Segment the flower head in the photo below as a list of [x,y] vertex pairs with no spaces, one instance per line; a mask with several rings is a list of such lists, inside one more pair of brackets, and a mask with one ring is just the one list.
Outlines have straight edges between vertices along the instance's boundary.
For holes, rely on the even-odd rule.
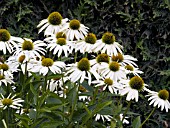
[[66,69],[67,71],[66,75],[69,75],[70,80],[73,82],[81,81],[79,82],[81,83],[86,79],[88,79],[88,83],[90,86],[92,78],[91,74],[93,74],[97,80],[98,79],[99,79],[100,76],[99,75],[91,66],[91,65],[90,61],[86,58],[82,58],[80,61],[73,64],[69,64],[67,65],[67,69]]
[[77,41],[76,43],[76,47],[75,45],[76,49],[77,50],[78,50],[82,53],[84,54],[85,52],[90,53],[93,51],[93,47],[97,40],[96,35],[92,33],[88,33],[85,37],[85,39],[80,41]]
[[76,19],[71,19],[69,23],[64,24],[63,28],[60,30],[65,33],[67,37],[67,39],[71,41],[76,40],[84,39],[84,38],[87,34],[89,28],[80,23],[80,21]]
[[31,39],[24,38],[24,40],[20,43],[18,43],[18,46],[15,52],[14,51],[14,55],[18,56],[19,58],[21,55],[25,55],[25,61],[30,61],[28,60],[33,58],[36,59],[37,55],[40,59],[41,58],[41,54],[42,54],[44,55],[46,51],[43,47],[47,45],[42,41],[38,40],[33,42]]
[[73,49],[73,44],[74,46],[73,42],[69,41],[66,39],[66,35],[62,32],[58,32],[55,36],[55,34],[52,34],[48,37],[44,39],[47,43],[48,41],[47,48],[48,49],[51,51],[53,51],[54,56],[55,55],[57,54],[59,58],[62,54],[63,52],[65,57],[66,56],[67,58],[68,54],[69,54],[71,53]]
[[68,20],[67,18],[63,19],[63,18],[59,12],[53,12],[51,13],[50,13],[48,17],[46,18],[48,19],[45,19],[41,20],[39,24],[38,23],[37,27],[40,28],[38,33],[42,32],[45,28],[45,30],[44,35],[48,36],[50,34],[55,34],[60,31],[60,30],[62,27]]
[[100,68],[101,72],[100,74],[104,77],[106,78],[110,78],[116,82],[120,80],[121,79],[125,79],[126,78],[126,74],[124,70],[124,66],[123,68],[118,62],[112,61],[113,62],[105,63],[101,63],[101,64]]
[[121,53],[117,53],[117,55],[114,55],[114,53],[111,57],[111,60],[114,61],[115,61],[122,65],[123,66],[130,65],[134,67],[138,67],[136,63],[133,61],[137,61],[137,59],[129,55],[125,55]]
[[96,52],[106,53],[110,56],[114,54],[115,55],[119,54],[117,53],[122,53],[122,51],[123,47],[117,42],[115,41],[115,37],[112,33],[108,32],[107,32],[103,34],[102,39],[98,40],[98,42],[94,44],[94,46],[93,51]]
[[6,99],[1,93],[0,103],[0,107],[4,109],[8,108],[9,107],[16,109],[20,109],[18,108],[22,107],[21,101],[22,102],[23,102],[25,101],[20,98],[14,98],[17,96],[15,95],[11,97],[11,94],[9,94],[9,95]]
[[103,87],[103,91],[107,89],[111,92],[110,93],[114,94],[112,93],[115,92],[113,93],[118,94],[118,89],[122,87],[121,86],[118,82],[116,82],[109,78],[102,78],[99,80],[92,81],[92,82],[95,86],[96,87],[102,86]]
[[11,35],[8,30],[4,29],[0,29],[0,42],[1,48],[0,46],[0,51],[3,51],[3,54],[7,54],[7,52],[12,53],[17,46],[17,43],[15,42],[22,42],[22,39],[18,37],[11,36]]
[[7,74],[2,73],[4,72],[0,72],[0,85],[1,87],[3,83],[4,84],[7,86],[8,82],[10,84],[14,83],[13,79],[14,78],[10,76]]
[[60,61],[55,61],[54,63],[53,59],[49,58],[45,58],[39,61],[35,61],[33,65],[34,66],[30,68],[30,71],[35,72],[39,72],[39,73],[44,75],[44,76],[50,71],[55,74],[57,73],[59,74],[63,73],[61,71],[64,67],[65,69],[65,63]]
[[163,111],[163,109],[165,109],[167,113],[169,108],[170,110],[170,102],[168,101],[169,97],[169,92],[167,90],[163,89],[164,90],[160,90],[159,92],[152,91],[148,91],[149,93],[149,94],[145,96],[149,97],[148,101],[149,100],[150,101],[149,105],[153,104],[154,107],[158,106],[158,108],[161,107],[161,111]]
[[122,84],[123,88],[119,90],[119,92],[122,96],[123,95],[127,94],[126,100],[129,101],[135,99],[136,102],[138,102],[139,94],[139,92],[145,90],[143,91],[149,90],[144,86],[147,86],[144,82],[142,78],[138,76],[135,76],[130,79],[123,79],[119,82]]

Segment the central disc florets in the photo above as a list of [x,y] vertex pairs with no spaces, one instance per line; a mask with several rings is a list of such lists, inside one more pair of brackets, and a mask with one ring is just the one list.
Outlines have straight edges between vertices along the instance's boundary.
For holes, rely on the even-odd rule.
[[12,99],[4,98],[2,101],[3,106],[4,105],[8,105],[6,106],[11,105],[12,105],[13,101]]
[[168,100],[169,98],[169,92],[167,90],[163,89],[164,90],[160,90],[158,93],[159,98],[163,99],[164,100]]
[[80,22],[78,20],[74,19],[70,21],[69,26],[70,28],[74,30],[78,30],[80,27]]
[[42,61],[42,66],[48,67],[53,65],[54,61],[50,58],[44,58]]
[[117,62],[114,61],[110,63],[109,66],[110,70],[114,72],[118,71],[120,67],[120,64]]
[[130,71],[133,71],[134,70],[133,66],[130,65],[126,65],[125,68],[126,69]]
[[3,75],[0,75],[0,80],[5,79]]
[[24,40],[23,44],[22,45],[22,49],[25,50],[29,50],[27,51],[33,50],[34,46],[32,42],[27,40]]
[[96,59],[98,63],[103,62],[109,63],[109,56],[107,54],[103,53],[101,54],[99,54],[96,58]]
[[0,41],[4,41],[4,42],[9,40],[11,35],[10,34],[6,29],[0,29]]
[[77,66],[79,70],[84,71],[89,71],[90,69],[90,63],[88,59],[87,58],[83,58],[78,62]]
[[57,44],[59,44],[61,46],[66,45],[66,39],[64,38],[58,38],[57,40]]
[[60,25],[62,21],[62,17],[60,13],[58,12],[52,12],[48,17],[48,22],[53,25]]
[[113,85],[113,80],[109,79],[111,78],[106,78],[104,81],[105,84],[109,85]]
[[113,44],[115,41],[115,36],[111,33],[107,32],[103,34],[105,35],[102,36],[102,42],[106,43],[107,44]]
[[86,89],[86,88],[81,85],[80,87],[79,85],[79,91],[84,92],[88,91]]
[[10,67],[6,64],[0,64],[0,69],[3,69],[3,71],[7,71],[9,68]]
[[135,89],[139,91],[143,89],[144,85],[144,82],[142,78],[138,76],[135,76],[131,78],[129,82],[130,87],[133,89]]
[[91,33],[87,34],[87,36],[85,38],[85,42],[91,44],[95,44],[97,39],[95,34]]
[[122,54],[118,53],[115,57],[115,55],[112,55],[112,61],[122,62],[124,59]]
[[65,38],[66,40],[66,34],[62,32],[58,32],[56,35],[57,40],[59,38]]
[[21,55],[18,60],[20,63],[24,63],[23,62],[25,58],[25,55]]

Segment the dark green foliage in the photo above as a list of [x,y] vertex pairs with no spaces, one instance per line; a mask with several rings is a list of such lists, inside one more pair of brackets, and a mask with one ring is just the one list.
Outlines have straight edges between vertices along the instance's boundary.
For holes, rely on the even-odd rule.
[[[70,0],[0,0],[0,27],[9,30],[10,34],[16,36],[25,37],[33,39],[43,39],[43,35],[41,32],[38,36],[38,30],[36,27],[40,20],[47,18],[49,14],[54,11],[59,11],[64,18],[77,19],[90,28],[90,32],[94,33],[100,39],[102,36],[102,34],[108,31],[114,33],[117,41],[121,43],[124,47],[125,53],[133,56],[137,58],[139,67],[144,73],[142,76],[147,84],[154,90],[158,91],[165,88],[170,91],[170,24],[170,2],[167,0],[124,0],[76,0],[78,1]],[[166,115],[163,115],[163,113],[157,112],[153,118],[157,119],[158,116],[160,124],[165,120]],[[150,121],[150,126],[157,125],[154,121]],[[138,111],[139,108],[134,108]],[[142,110],[145,111],[151,111],[149,110]],[[146,109],[146,107],[141,109]],[[140,119],[143,120],[143,117]]]

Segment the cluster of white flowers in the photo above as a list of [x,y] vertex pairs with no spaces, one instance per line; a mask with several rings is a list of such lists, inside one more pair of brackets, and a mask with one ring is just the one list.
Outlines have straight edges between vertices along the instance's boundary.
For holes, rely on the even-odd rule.
[[[45,40],[38,40],[34,41],[30,39],[26,38],[12,37],[7,29],[0,29],[0,45],[1,43],[0,51],[2,51],[4,55],[10,54],[11,56],[0,62],[0,86],[11,84],[11,86],[14,82],[14,78],[13,73],[20,72],[20,71],[24,74],[31,75],[31,73],[37,73],[40,75],[46,76],[49,74],[62,74],[63,78],[53,79],[46,82],[50,84],[46,88],[58,94],[57,89],[63,90],[66,89],[63,85],[68,81],[78,84],[82,84],[83,82],[87,80],[89,86],[94,85],[94,87],[102,86],[102,91],[108,91],[113,94],[114,93],[122,96],[127,95],[126,98],[127,101],[134,100],[134,98],[137,103],[139,99],[139,93],[142,91],[146,91],[150,97],[148,100],[151,100],[150,104],[154,104],[156,106],[161,107],[161,110],[165,109],[167,113],[170,108],[170,104],[168,100],[169,96],[169,92],[166,90],[162,90],[158,92],[152,91],[148,89],[148,85],[144,83],[143,79],[140,76],[143,72],[139,70],[137,63],[137,59],[129,55],[125,55],[123,52],[123,47],[120,43],[116,42],[115,36],[110,32],[105,32],[101,38],[97,39],[96,34],[88,32],[89,28],[82,24],[76,19],[69,20],[68,18],[63,19],[63,18],[59,12],[54,12],[49,15],[47,19],[42,20],[38,25],[39,33],[44,32]],[[19,98],[14,99],[14,95],[11,99],[10,97],[11,93],[6,99],[1,93],[0,107],[5,108],[10,107],[15,108],[22,107],[21,103],[24,101]],[[71,56],[75,57],[75,61],[70,63],[63,62],[61,59],[63,57],[69,57]],[[96,121],[101,117],[103,121],[104,119],[111,120],[111,116],[102,116],[97,113],[96,117]],[[88,58],[88,53],[91,54],[95,53],[96,56],[91,56],[91,58]],[[53,54],[54,58],[50,58],[49,52]],[[64,91],[60,92],[60,96],[63,96]],[[89,97],[80,97],[87,100]],[[77,56],[80,58],[76,58]],[[57,58],[58,60],[54,59]]]

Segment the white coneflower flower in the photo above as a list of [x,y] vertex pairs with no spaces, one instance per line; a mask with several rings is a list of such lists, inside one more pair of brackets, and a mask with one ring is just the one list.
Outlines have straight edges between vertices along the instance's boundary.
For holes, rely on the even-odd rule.
[[123,66],[129,65],[133,66],[138,67],[136,63],[133,61],[137,61],[137,59],[129,55],[125,55],[120,53],[117,53],[117,55],[112,55],[111,58],[112,61],[116,61],[122,65]]
[[13,72],[17,72],[19,70],[15,64],[8,61],[1,63],[0,61],[0,71],[4,73],[4,74],[9,76],[12,77],[13,77]]
[[113,116],[108,115],[96,114],[95,117],[95,121],[99,121],[98,120],[102,119],[103,123],[106,119],[106,121],[111,121],[112,117]]
[[122,87],[121,86],[119,83],[113,81],[112,79],[108,78],[103,78],[100,80],[96,80],[91,82],[96,86],[94,87],[103,86],[103,90],[104,90],[108,89],[113,95],[113,91],[115,94],[118,94],[118,89]]
[[25,73],[25,71],[29,71],[33,66],[33,63],[31,63],[31,60],[34,58],[30,59],[26,59],[26,56],[24,55],[16,56],[12,55],[14,56],[10,56],[7,61],[9,65],[14,65],[10,68],[15,68],[17,72],[18,71],[22,71],[23,73],[24,75]]
[[[129,121],[127,119],[128,117],[126,115],[123,121],[123,124],[129,124]],[[120,114],[121,115],[119,115],[121,122],[123,118],[123,114]]]
[[124,79],[120,80],[120,83],[124,85],[122,85],[123,87],[124,88],[119,90],[120,95],[122,95],[122,96],[126,94],[127,94],[126,100],[129,101],[135,99],[136,102],[138,102],[139,94],[139,92],[144,90],[145,91],[148,89],[144,86],[147,86],[144,82],[142,78],[138,76],[135,76],[130,79],[126,79],[126,80]]
[[76,82],[80,80],[80,84],[81,83],[86,79],[88,79],[88,83],[90,86],[92,79],[92,75],[91,77],[92,73],[97,80],[98,78],[99,80],[100,76],[96,71],[95,69],[91,68],[91,66],[90,62],[87,58],[83,58],[78,62],[77,62],[74,64],[68,64],[67,67],[66,71],[67,69],[66,75],[69,75],[69,77],[72,82]]
[[130,65],[126,65],[125,67],[126,71],[125,69],[126,74],[132,74],[136,76],[140,76],[138,75],[144,73],[138,69],[140,68],[135,68],[135,67]]
[[110,78],[116,82],[117,82],[121,79],[125,79],[126,77],[126,75],[124,67],[123,67],[117,62],[113,61],[108,64],[109,63],[101,63],[101,73],[100,73],[103,77],[108,78]]
[[101,70],[100,70],[102,67],[101,63],[103,62],[108,63],[110,62],[110,59],[108,55],[104,53],[100,54],[98,54],[96,58],[96,59],[91,60],[91,62],[92,68],[93,68],[99,73],[101,73]]
[[15,47],[17,47],[16,41],[17,42],[22,42],[22,39],[18,37],[11,36],[8,30],[4,29],[0,29],[0,43],[1,47],[0,45],[0,51],[3,51],[3,54],[6,54],[8,50],[9,53],[12,53]]
[[[90,97],[85,94],[85,93],[89,91],[87,90],[86,89],[84,86],[80,85],[78,89],[78,99],[81,101],[90,101]],[[85,103],[88,104],[88,102]]]
[[149,105],[153,104],[154,107],[157,106],[161,108],[161,110],[162,112],[164,108],[165,109],[167,113],[169,108],[170,110],[170,102],[168,101],[169,97],[169,92],[167,90],[163,89],[164,90],[160,90],[159,92],[152,91],[148,91],[149,93],[147,96],[151,97],[148,99],[150,101]]
[[98,42],[94,44],[94,52],[97,52],[106,53],[110,56],[114,54],[115,55],[119,54],[117,53],[122,53],[123,46],[122,46],[117,42],[115,41],[115,37],[112,33],[108,32],[107,32],[103,34],[102,39],[98,40]]
[[55,33],[59,32],[62,27],[68,20],[67,18],[63,19],[63,18],[59,12],[53,12],[51,13],[50,13],[47,19],[44,19],[41,21],[40,22],[37,26],[39,28],[40,28],[38,33],[42,32],[45,28],[44,36],[45,35],[47,36],[52,33],[53,34],[57,34]]
[[76,52],[78,50],[81,52],[79,53],[83,53],[84,55],[85,52],[90,53],[92,52],[94,44],[95,44],[97,40],[96,35],[92,33],[88,33],[85,37],[86,38],[80,41],[77,41],[75,45]]
[[78,40],[85,39],[83,38],[87,35],[88,31],[89,28],[80,23],[80,21],[75,19],[72,20],[68,22],[70,23],[68,23],[64,24],[64,25],[61,30],[63,32],[66,34],[68,40],[72,41],[74,40]]
[[48,89],[53,92],[58,90],[59,88],[62,89],[64,84],[65,84],[67,80],[68,80],[70,79],[66,76],[67,77],[60,77],[62,76],[58,77],[48,80],[47,82],[49,86],[47,86]]
[[28,60],[33,58],[36,59],[36,57],[37,57],[41,58],[41,54],[44,55],[46,51],[43,47],[45,46],[46,48],[46,45],[43,41],[39,40],[33,42],[31,39],[24,38],[23,42],[19,43],[18,44],[18,48],[17,46],[15,53],[14,51],[14,55],[18,56],[18,57],[22,55],[25,55],[25,61],[30,61]]
[[36,61],[38,62],[34,64],[34,66],[30,68],[30,71],[35,72],[39,72],[39,73],[44,75],[44,76],[50,71],[55,74],[57,73],[61,74],[62,73],[61,71],[64,67],[65,69],[65,63],[60,61],[55,61],[55,62],[50,58],[45,58],[40,61]]
[[59,32],[55,35],[56,34],[53,34],[43,40],[49,43],[47,45],[47,49],[49,49],[51,51],[53,51],[53,55],[56,55],[56,53],[59,58],[62,54],[63,52],[64,54],[64,56],[68,57],[68,55],[72,52],[73,48],[73,44],[74,46],[73,42],[66,40],[66,36],[65,33],[61,32]]
[[7,86],[8,83],[11,84],[15,82],[12,80],[14,78],[10,76],[9,77],[7,73],[6,75],[2,72],[0,72],[0,85],[1,87],[3,83]]
[[25,101],[20,98],[14,98],[17,96],[15,95],[11,97],[11,95],[10,93],[6,99],[1,93],[0,104],[0,108],[7,109],[5,108],[10,107],[16,109],[18,109],[23,106],[22,105],[21,103]]

